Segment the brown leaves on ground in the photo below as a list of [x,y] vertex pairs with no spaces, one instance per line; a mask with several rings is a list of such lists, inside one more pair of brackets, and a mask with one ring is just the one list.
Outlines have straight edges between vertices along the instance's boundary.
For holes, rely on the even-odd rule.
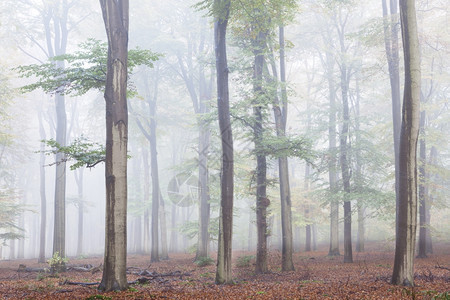
[[[410,289],[389,284],[393,262],[393,252],[371,251],[354,254],[354,264],[343,264],[343,257],[327,257],[326,251],[294,253],[295,272],[280,272],[281,253],[277,251],[271,252],[269,256],[270,273],[254,275],[254,252],[234,252],[233,256],[236,262],[234,269],[235,285],[214,285],[215,265],[199,267],[193,263],[193,254],[171,254],[170,260],[150,264],[149,255],[129,255],[127,264],[129,268],[128,280],[144,283],[131,285],[128,290],[119,292],[101,293],[96,289],[97,285],[72,285],[67,283],[92,283],[101,281],[101,273],[84,272],[73,268],[67,272],[53,277],[48,273],[26,272],[17,272],[19,263],[31,268],[43,268],[46,264],[38,264],[33,260],[0,261],[0,291],[1,299],[218,299],[325,299],[329,298],[340,299],[450,299],[450,245],[439,245],[435,253],[424,259],[416,259],[415,278],[416,287]],[[71,259],[69,263],[97,266],[102,262],[102,257],[83,259]]]

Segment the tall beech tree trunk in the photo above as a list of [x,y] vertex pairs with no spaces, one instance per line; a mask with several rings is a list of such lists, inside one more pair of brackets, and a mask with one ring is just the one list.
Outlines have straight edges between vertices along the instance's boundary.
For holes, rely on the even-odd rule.
[[[156,136],[156,98],[154,99],[149,99],[150,123],[150,148],[151,166],[152,188],[152,204],[151,237],[152,241],[151,250],[151,262],[156,262],[160,260],[159,253],[159,224],[160,202],[159,172],[158,167],[157,153]],[[156,94],[156,91],[153,92]]]
[[[329,151],[328,172],[330,191],[333,195],[337,189],[337,175],[336,171],[337,167],[337,161],[336,154],[337,150],[336,133],[336,115],[337,111],[336,106],[336,95],[333,71],[334,61],[330,53],[326,51],[327,69],[327,76],[329,95],[329,123],[328,127]],[[340,256],[339,245],[339,201],[336,199],[331,199],[330,206],[330,244],[328,256]]]
[[196,260],[202,257],[208,257],[209,233],[210,205],[209,180],[208,161],[208,157],[210,138],[210,129],[206,122],[200,121],[199,130],[199,184],[200,190],[199,197],[200,195],[199,204],[199,231],[196,255]]
[[81,168],[75,171],[75,177],[77,185],[78,191],[78,222],[77,243],[77,247],[76,256],[80,256],[83,252],[83,243],[84,213],[83,184],[84,172],[84,168]]
[[[306,225],[305,236],[305,252],[307,252],[311,251],[311,249],[312,227],[310,223],[310,218],[309,203],[307,203],[305,207],[305,219],[308,224]],[[304,191],[307,192],[309,191],[309,185],[310,167],[309,163],[306,163],[305,170],[305,174]]]
[[[361,146],[360,115],[360,102],[361,98],[359,81],[360,83],[360,71],[358,71],[356,75],[356,96],[355,103],[353,103],[353,109],[355,116],[355,138],[357,146],[355,153],[356,168],[355,173],[355,185],[359,186],[363,186],[362,177],[362,169]],[[366,207],[363,199],[357,199],[357,215],[358,219],[357,236],[356,246],[355,248],[356,252],[364,252],[365,248],[365,215]]]
[[399,174],[399,149],[400,141],[401,119],[400,81],[399,70],[399,58],[398,35],[398,27],[397,25],[398,21],[397,0],[390,0],[390,13],[389,15],[386,0],[382,0],[384,31],[385,50],[388,64],[391,90],[392,107],[393,129],[394,152],[395,158],[395,184],[396,196],[398,196]]
[[[150,186],[150,175],[148,157],[148,150],[144,147],[142,155],[143,160],[144,180],[144,187],[143,185],[144,192],[143,196],[144,198],[144,202],[145,202],[149,201],[150,197],[149,184]],[[149,253],[150,251],[149,244],[150,246],[150,228],[149,209],[145,208],[144,212],[144,216],[143,220],[144,224],[144,237],[143,242],[144,248],[143,246],[144,253]]]
[[424,109],[420,114],[419,132],[420,136],[419,147],[419,226],[419,232],[418,253],[417,258],[427,258],[427,227],[428,223],[427,221],[426,206],[428,205],[427,200],[427,196],[426,171],[426,150],[425,131],[425,127],[426,113]]
[[167,230],[166,215],[164,197],[163,199],[162,195],[160,191],[160,215],[159,217],[161,229],[161,254],[160,258],[164,260],[168,260],[169,258],[168,251]]
[[[39,166],[40,174],[40,198],[41,202],[40,207],[40,231],[39,248],[39,252],[38,263],[45,263],[46,261],[45,257],[46,237],[46,228],[47,208],[46,193],[45,154],[44,152],[45,148],[45,143],[41,141],[40,148],[40,168]],[[40,140],[46,140],[46,135],[45,130],[43,124],[43,119],[42,114],[43,112],[41,107],[38,113],[39,126]]]
[[400,14],[404,55],[405,77],[402,114],[402,122],[400,138],[399,177],[400,181],[399,184],[396,211],[396,243],[394,264],[391,282],[398,285],[410,286],[414,286],[414,256],[417,220],[417,177],[416,154],[419,128],[420,100],[420,83],[421,79],[419,46],[417,28],[415,5],[415,0],[400,0]]
[[[426,173],[427,179],[427,185],[428,195],[427,204],[425,207],[425,211],[427,224],[426,229],[427,232],[426,237],[426,250],[427,254],[432,254],[433,252],[432,240],[431,235],[431,216],[430,212],[431,206],[433,202],[433,195],[435,195],[435,189],[436,189],[435,185],[430,185],[430,182],[432,178],[430,175],[430,171]],[[435,146],[432,146],[430,151],[429,160],[429,165],[432,166],[436,166],[437,162],[437,150]]]
[[104,265],[102,280],[98,288],[103,291],[124,290],[128,288],[126,273],[127,229],[127,151],[128,131],[127,86],[128,34],[129,22],[129,4],[128,0],[111,1],[107,0],[100,0],[108,42],[108,50],[107,71],[105,91],[106,115],[106,153],[105,168],[106,190],[106,221]]
[[[280,189],[281,208],[282,240],[282,271],[293,271],[294,267],[292,259],[293,249],[292,219],[291,206],[292,206],[289,182],[289,178],[288,161],[287,157],[280,157],[278,160],[279,167]],[[286,131],[287,113],[287,94],[286,87],[285,54],[284,26],[279,26],[280,63],[281,100],[281,106],[274,104],[274,111],[277,136],[280,137],[285,136]],[[273,98],[276,102],[277,97]],[[273,73],[275,76],[276,72]]]
[[344,263],[353,263],[352,250],[352,242],[351,235],[352,231],[351,227],[352,223],[352,219],[351,200],[348,198],[351,191],[350,184],[351,176],[349,162],[349,146],[346,141],[349,140],[349,128],[350,122],[348,96],[350,78],[351,70],[347,62],[347,48],[345,44],[345,31],[346,21],[342,21],[341,16],[338,23],[335,24],[338,32],[340,47],[340,83],[342,99],[342,125],[340,135],[340,162],[344,194]]
[[[66,165],[64,161],[66,155],[58,152],[54,161],[61,162],[56,164],[55,186],[54,221],[53,246],[53,254],[58,252],[60,257],[65,257],[65,199],[66,177]],[[63,95],[57,94],[55,96],[57,116],[56,137],[56,141],[61,145],[66,145],[66,127],[67,119],[65,109],[65,100]],[[58,271],[62,271],[66,269],[63,265]]]
[[[47,46],[49,57],[65,54],[66,50],[68,34],[67,25],[67,19],[69,7],[67,0],[64,0],[54,5],[46,6],[46,13],[43,17]],[[64,162],[65,156],[63,153],[57,153],[55,161],[59,162],[56,166],[54,208],[54,222],[53,245],[53,255],[58,251],[60,257],[65,257],[65,199],[66,177],[66,163]],[[66,134],[67,120],[65,108],[65,97],[58,93],[55,96],[56,118],[56,141],[62,146],[66,146]],[[64,68],[64,62],[60,61],[55,63],[58,68]],[[62,265],[58,271],[64,271],[66,266]],[[51,26],[53,22],[53,32],[52,34]]]
[[[270,202],[267,196],[267,164],[265,155],[263,150],[263,136],[264,132],[263,123],[263,108],[262,99],[264,95],[262,87],[264,60],[264,50],[266,46],[266,34],[258,29],[255,36],[252,41],[253,45],[254,62],[253,71],[253,94],[254,99],[253,108],[253,113],[255,120],[253,130],[253,135],[256,153],[256,210],[257,232],[257,245],[255,271],[257,273],[263,273],[268,271],[267,256],[267,208]],[[254,28],[259,28],[259,25],[255,25]]]
[[217,284],[232,283],[232,249],[233,203],[233,178],[234,160],[232,131],[230,119],[229,102],[228,77],[228,71],[226,48],[226,32],[231,2],[230,0],[214,0],[214,32],[215,50],[217,81],[217,91],[218,111],[219,125],[221,137],[222,151],[221,184],[221,195],[219,225],[219,232],[216,276],[215,281]]

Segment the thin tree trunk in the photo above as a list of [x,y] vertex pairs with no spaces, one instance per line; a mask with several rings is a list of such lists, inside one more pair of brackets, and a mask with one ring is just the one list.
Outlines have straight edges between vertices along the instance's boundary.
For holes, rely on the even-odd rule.
[[257,273],[264,273],[268,271],[267,258],[267,208],[270,202],[267,196],[267,180],[266,176],[267,170],[266,156],[262,153],[263,145],[263,132],[264,134],[262,112],[263,108],[261,103],[263,95],[262,85],[264,60],[265,37],[265,33],[259,31],[253,42],[254,46],[254,62],[253,85],[254,100],[253,107],[253,113],[255,120],[253,131],[256,154],[256,210],[257,232],[257,245],[255,271]]
[[[357,210],[358,222],[357,233],[356,252],[364,252],[365,248],[365,212],[366,210],[364,202],[362,199],[357,199]],[[357,145],[361,145],[360,118],[360,86],[359,84],[360,80],[358,71],[356,78],[356,100],[353,104],[353,110],[355,113],[355,137]],[[362,167],[361,150],[361,146],[357,146],[355,153],[356,166],[355,179],[355,186],[363,186],[362,177]]]
[[215,282],[218,284],[228,283],[232,283],[232,240],[233,218],[233,188],[234,190],[233,177],[234,162],[233,153],[233,142],[229,108],[228,74],[228,70],[226,50],[226,33],[231,1],[229,0],[215,0],[214,3],[216,10],[214,18],[214,34],[216,63],[218,114],[222,148],[221,185],[221,192],[218,245],[217,266]]
[[156,138],[156,119],[155,121],[156,113],[156,105],[155,101],[151,100],[149,101],[150,109],[150,146],[151,166],[152,188],[152,204],[151,237],[152,241],[151,252],[151,262],[155,262],[159,261],[159,222],[158,218],[159,214],[160,195],[159,184],[158,163],[157,159]]
[[[336,96],[334,78],[334,62],[333,58],[329,52],[326,52],[327,76],[329,95],[329,123],[328,127],[329,151],[328,172],[330,189],[330,193],[333,195],[337,189],[337,176],[336,172],[337,168],[337,162],[336,153],[337,149],[336,134],[336,115],[337,111],[336,106]],[[330,202],[330,244],[328,256],[340,256],[339,245],[339,201],[332,198]]]
[[400,14],[404,54],[405,78],[403,102],[402,115],[402,122],[400,139],[399,176],[399,194],[397,198],[396,221],[396,243],[393,273],[391,283],[399,285],[410,286],[414,286],[414,256],[417,221],[417,176],[416,155],[419,127],[420,101],[420,82],[421,78],[420,63],[420,56],[414,0],[400,0]]
[[[144,193],[144,202],[145,202],[149,201],[150,197],[150,193],[149,189],[150,183],[150,174],[149,169],[148,152],[147,148],[144,147],[142,155],[143,160],[144,178],[144,187],[143,185]],[[145,204],[144,217],[144,253],[149,253],[150,247],[150,227],[149,210]]]
[[16,250],[16,239],[15,241],[14,239],[9,241],[9,250],[10,250],[9,254],[9,258],[10,260],[14,260],[16,258],[15,254]]
[[209,233],[210,205],[209,184],[208,157],[210,138],[210,130],[208,125],[204,121],[200,121],[199,132],[199,181],[200,191],[199,195],[200,199],[199,212],[199,234],[198,238],[196,256],[195,261],[203,257],[208,257]]
[[107,71],[105,91],[106,115],[106,157],[105,164],[106,198],[106,221],[104,265],[102,279],[98,289],[103,291],[124,290],[128,288],[126,273],[127,227],[127,154],[128,129],[127,88],[128,36],[129,18],[129,0],[110,1],[106,0],[100,0],[105,27],[108,40],[108,50]]
[[420,133],[419,148],[419,226],[419,232],[418,253],[417,258],[427,258],[427,248],[426,250],[427,242],[427,216],[426,212],[427,200],[427,196],[426,171],[426,152],[425,129],[426,112],[424,109],[420,114],[419,135]]
[[172,203],[171,206],[171,228],[170,247],[170,252],[176,252],[178,251],[177,234],[176,227],[177,213],[177,209],[176,205]]
[[[426,244],[427,254],[433,254],[433,250],[431,234],[431,216],[430,212],[432,204],[433,204],[433,195],[435,195],[435,188],[434,184],[431,188],[430,181],[431,179],[430,172],[426,172],[427,178],[427,183],[428,199],[427,204],[425,208],[426,220],[427,221],[426,228],[427,233],[426,236]],[[434,166],[437,164],[437,150],[435,146],[432,146],[430,152],[429,161],[429,165]]]
[[160,258],[163,260],[168,260],[169,258],[168,252],[167,233],[166,217],[165,206],[164,200],[161,193],[160,194],[160,215],[161,235],[161,254]]
[[[53,254],[58,253],[60,257],[65,257],[65,199],[66,177],[66,170],[65,155],[62,153],[57,153],[55,159],[57,163],[56,168],[55,182],[54,223],[53,246]],[[67,18],[69,7],[67,1],[65,0],[53,6],[48,6],[49,12],[44,18],[44,25],[46,33],[47,49],[50,57],[64,54],[66,51],[68,32],[67,27]],[[56,125],[56,142],[62,146],[66,146],[66,134],[67,120],[65,108],[65,99],[63,95],[56,93],[55,98],[56,116],[57,120]],[[59,68],[64,68],[64,61],[58,61],[55,65]],[[53,21],[54,31],[52,36],[50,26],[51,21]],[[65,265],[63,264],[59,267],[58,271],[65,271]]]
[[[307,223],[305,233],[305,251],[307,252],[311,251],[311,240],[312,234],[311,229],[310,218],[309,203],[308,203],[306,204],[305,205],[305,220]],[[307,192],[309,191],[309,182],[310,170],[310,166],[307,162],[305,168],[305,174],[304,191]]]
[[[40,148],[40,169],[40,198],[41,202],[40,209],[40,231],[39,254],[38,263],[45,263],[45,258],[46,236],[46,224],[47,212],[46,189],[45,166],[45,152],[44,154],[45,147],[45,143],[41,141]],[[40,140],[46,140],[46,135],[45,130],[43,125],[42,110],[42,106],[38,113]]]
[[348,162],[349,147],[347,144],[347,140],[349,133],[349,123],[350,121],[349,116],[348,93],[348,86],[347,69],[344,62],[341,68],[341,87],[342,95],[343,117],[342,129],[340,135],[340,161],[345,198],[344,201],[344,263],[353,263],[352,251],[351,226],[352,221],[351,202],[348,198],[351,191],[350,188],[350,172]]
[[386,0],[382,0],[384,31],[385,48],[388,64],[390,80],[392,105],[393,129],[394,152],[395,158],[395,184],[396,194],[398,197],[399,171],[399,151],[401,122],[401,110],[400,89],[399,66],[398,28],[397,0],[390,0],[390,15],[388,11]]
[[[280,187],[281,209],[282,239],[282,271],[294,271],[294,267],[292,259],[293,249],[292,220],[291,205],[292,207],[289,180],[288,160],[287,157],[281,157],[278,159],[279,169]],[[287,98],[286,85],[284,43],[284,26],[279,26],[280,63],[281,100],[281,109],[279,102],[278,105],[274,105],[274,110],[277,136],[280,137],[285,136],[286,132],[287,112]],[[277,97],[273,98],[276,102]]]
[[341,61],[340,70],[340,81],[342,100],[342,126],[340,134],[340,162],[344,193],[344,263],[353,263],[352,250],[352,241],[351,237],[352,229],[351,230],[352,220],[351,202],[348,198],[351,191],[350,184],[350,176],[349,155],[350,151],[347,141],[349,138],[349,125],[350,121],[349,110],[348,95],[350,76],[350,69],[347,64],[346,58],[347,52],[345,44],[345,27],[346,23],[340,20],[340,24],[336,24],[339,37]]
[[[80,169],[75,172],[75,177],[78,189],[78,226],[77,247],[76,256],[80,256],[83,252],[83,235],[84,209],[83,188],[84,167]],[[78,175],[77,177],[77,173],[78,171]]]

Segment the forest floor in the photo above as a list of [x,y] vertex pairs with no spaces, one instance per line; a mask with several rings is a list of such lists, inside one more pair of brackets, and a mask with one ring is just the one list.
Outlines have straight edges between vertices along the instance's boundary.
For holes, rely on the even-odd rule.
[[[20,263],[22,268],[45,268],[47,264],[39,264],[34,260],[20,260],[0,261],[0,299],[331,299],[450,299],[450,244],[435,245],[435,253],[424,259],[415,259],[415,287],[410,289],[389,284],[393,263],[393,250],[384,250],[379,244],[371,244],[366,252],[354,254],[354,262],[343,264],[343,257],[328,257],[324,248],[314,252],[300,252],[294,254],[295,272],[280,272],[281,256],[280,251],[272,251],[269,256],[270,273],[258,275],[254,275],[254,252],[233,252],[234,263],[233,268],[234,285],[214,285],[215,264],[201,267],[193,263],[194,254],[170,254],[170,260],[150,264],[149,255],[129,255],[127,263],[129,272],[128,281],[134,281],[140,278],[147,278],[145,283],[131,285],[127,291],[102,293],[97,290],[97,285],[72,285],[71,282],[86,283],[98,283],[101,279],[101,272],[85,272],[73,269],[53,276],[49,274],[30,271],[18,271]],[[80,259],[70,258],[69,265],[85,265],[89,268],[102,264],[102,256]]]

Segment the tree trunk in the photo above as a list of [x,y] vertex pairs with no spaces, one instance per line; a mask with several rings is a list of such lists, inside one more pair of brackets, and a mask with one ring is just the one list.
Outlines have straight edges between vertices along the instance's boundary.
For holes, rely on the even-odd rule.
[[[357,146],[355,153],[356,166],[355,179],[355,185],[362,188],[363,184],[362,174],[362,170],[361,145],[360,116],[360,102],[361,98],[360,91],[360,84],[359,86],[360,79],[359,77],[360,73],[359,69],[356,76],[356,100],[353,106],[353,110],[355,114],[355,137]],[[358,198],[357,203],[358,229],[357,232],[356,252],[364,252],[365,248],[365,213],[366,209],[364,201]]]
[[[45,147],[45,143],[41,141],[40,148],[40,195],[41,204],[40,207],[40,231],[39,254],[38,263],[46,263],[45,257],[46,235],[46,218],[47,212],[46,189],[45,166],[45,152],[44,154]],[[43,125],[42,110],[42,106],[38,113],[39,126],[40,140],[46,140],[46,135],[45,130]]]
[[168,250],[167,235],[167,231],[165,205],[164,200],[161,193],[160,194],[160,216],[161,236],[161,254],[160,258],[163,260],[167,260],[169,259]]
[[[428,199],[427,204],[425,208],[426,219],[427,223],[426,229],[427,233],[426,235],[426,239],[427,247],[426,245],[427,253],[428,254],[432,254],[433,252],[431,233],[431,217],[430,210],[433,203],[433,195],[435,195],[435,186],[431,187],[430,185],[431,175],[430,177],[430,172],[427,172],[427,181]],[[434,166],[437,164],[437,151],[436,147],[432,146],[430,152],[429,161],[429,165]]]
[[[334,60],[330,52],[326,52],[327,72],[327,76],[329,95],[329,123],[328,127],[329,151],[328,172],[330,189],[330,193],[333,195],[337,189],[337,176],[336,171],[337,167],[336,150],[337,152],[336,131],[336,115],[337,111],[336,106],[336,96],[334,78]],[[331,199],[330,204],[330,244],[328,256],[340,256],[339,245],[339,201],[335,199]]]
[[111,1],[105,0],[100,0],[105,27],[108,39],[108,50],[107,73],[105,90],[106,114],[106,153],[105,168],[106,190],[106,221],[104,265],[102,280],[98,288],[103,291],[124,290],[128,288],[126,273],[127,229],[127,151],[128,129],[128,116],[126,95],[127,91],[127,77],[129,6],[128,0]]
[[176,205],[172,203],[171,206],[171,227],[170,246],[170,252],[177,252],[178,250],[177,235],[176,226],[177,214],[177,209]]
[[350,120],[349,115],[348,92],[348,76],[345,62],[342,63],[341,70],[341,89],[342,95],[343,117],[342,129],[340,135],[340,161],[344,191],[344,263],[353,263],[352,251],[351,226],[352,221],[351,202],[348,198],[351,191],[350,186],[350,172],[348,160],[349,147],[347,144],[347,140],[349,133],[349,124]]
[[[288,160],[287,157],[282,157],[278,159],[280,184],[281,212],[282,234],[282,271],[294,271],[294,267],[292,259],[293,249],[293,243],[291,207],[291,198],[289,182]],[[287,113],[287,103],[286,80],[285,74],[284,35],[284,27],[280,25],[279,30],[280,60],[280,71],[281,93],[281,109],[279,102],[278,105],[274,105],[274,111],[277,135],[279,137],[285,136],[286,131]],[[273,98],[276,102],[277,97]]]
[[[196,259],[203,257],[208,257],[209,253],[209,246],[210,236],[209,232],[210,214],[210,202],[209,179],[209,173],[208,158],[210,142],[210,127],[208,123],[199,118],[198,122],[199,132],[199,185],[200,189],[199,214],[199,230],[196,255]],[[210,111],[210,104],[206,102],[212,98],[212,88],[207,85],[205,74],[205,66],[201,63],[199,70],[199,100],[197,114],[208,114]],[[201,39],[199,47],[199,53],[204,53],[205,37],[205,31],[207,24],[206,18],[202,18],[202,22]],[[211,85],[213,78],[211,74]]]
[[234,162],[233,153],[233,142],[229,108],[228,73],[226,50],[226,32],[230,8],[230,0],[215,0],[214,5],[216,9],[214,19],[214,32],[215,48],[217,83],[217,92],[218,110],[219,126],[221,135],[222,153],[221,182],[221,195],[219,225],[219,232],[216,276],[215,281],[217,284],[232,283],[232,243],[233,209],[233,166]]
[[388,64],[390,80],[392,105],[393,129],[394,152],[395,158],[395,186],[396,194],[398,197],[399,173],[399,147],[400,141],[401,119],[400,83],[399,74],[399,63],[398,30],[397,0],[390,0],[390,16],[388,12],[386,0],[382,0],[383,14],[385,48]]
[[[54,219],[53,249],[53,254],[58,253],[60,257],[65,257],[65,199],[66,177],[66,163],[64,162],[65,154],[57,152],[55,160],[57,162],[56,166],[55,185],[55,196]],[[67,121],[65,109],[65,100],[63,95],[57,94],[55,96],[57,116],[56,137],[56,142],[63,146],[66,144],[66,125]],[[66,267],[62,266],[58,271],[64,271]]]
[[255,271],[257,273],[264,273],[268,271],[267,258],[267,208],[270,203],[266,193],[267,185],[267,168],[266,157],[262,150],[263,148],[263,123],[261,98],[263,97],[263,91],[262,87],[264,60],[264,51],[266,39],[265,33],[259,31],[253,40],[254,65],[253,80],[253,91],[254,95],[253,106],[253,113],[255,120],[253,129],[256,157],[256,210],[257,232],[257,245]]
[[425,132],[425,128],[426,112],[422,111],[420,114],[420,119],[419,132],[420,136],[419,147],[419,226],[419,232],[418,253],[417,258],[427,258],[427,248],[426,250],[427,242],[427,213],[426,215],[427,198],[426,171],[426,151]]
[[[306,239],[305,240],[305,252],[307,252],[311,251],[311,242],[312,234],[311,229],[310,218],[309,203],[305,203],[305,221],[307,222],[305,234]],[[307,192],[309,191],[309,185],[310,167],[309,163],[306,163],[305,170],[305,174],[304,191]],[[309,127],[309,123],[308,126],[306,127]]]
[[16,239],[15,241],[14,239],[9,241],[9,249],[10,247],[9,258],[10,260],[14,260],[16,258],[15,254],[16,250]]
[[415,241],[417,222],[417,178],[416,155],[419,126],[420,92],[420,82],[421,78],[420,65],[420,58],[415,7],[415,0],[400,0],[400,14],[404,54],[405,76],[402,116],[402,122],[400,139],[399,176],[399,194],[397,198],[396,221],[396,243],[393,273],[391,283],[399,285],[414,286],[414,259]]
[[158,229],[159,222],[158,218],[159,214],[160,192],[159,187],[158,160],[157,162],[156,134],[156,119],[155,121],[156,113],[156,104],[154,100],[149,100],[150,110],[150,146],[151,166],[152,188],[152,205],[151,228],[151,238],[152,242],[151,249],[151,262],[155,262],[159,261],[159,227]]
[[199,229],[197,247],[195,261],[203,257],[208,257],[209,232],[210,208],[209,178],[208,165],[208,157],[210,138],[210,131],[209,127],[204,121],[200,121],[199,130],[199,185],[200,189],[199,198]]
[[[77,247],[76,256],[80,256],[83,252],[83,229],[84,215],[83,182],[84,168],[83,168],[76,170],[75,177],[78,189],[78,228]],[[77,177],[77,173],[78,171],[78,175]]]
[[[50,57],[65,54],[66,50],[68,33],[67,26],[67,18],[69,6],[66,0],[57,3],[53,6],[48,6],[47,14],[43,16],[46,35],[47,49]],[[66,163],[64,162],[65,156],[63,153],[57,153],[55,159],[56,163],[55,188],[53,248],[53,255],[58,251],[60,257],[65,257],[65,199],[66,177]],[[66,146],[66,134],[67,120],[65,108],[65,97],[58,93],[55,96],[56,118],[56,142],[62,146]],[[58,68],[64,68],[64,62],[60,61],[55,63]],[[50,27],[51,21],[53,21],[54,32],[52,33]],[[65,271],[64,263],[57,271]]]
[[[150,177],[148,157],[148,151],[144,146],[143,153],[142,158],[143,158],[144,180],[144,187],[143,185],[144,193],[144,202],[145,202],[149,201],[150,197],[149,184],[150,186]],[[143,239],[144,247],[144,253],[149,253],[150,238],[150,229],[149,210],[145,204],[144,217],[144,241]]]

